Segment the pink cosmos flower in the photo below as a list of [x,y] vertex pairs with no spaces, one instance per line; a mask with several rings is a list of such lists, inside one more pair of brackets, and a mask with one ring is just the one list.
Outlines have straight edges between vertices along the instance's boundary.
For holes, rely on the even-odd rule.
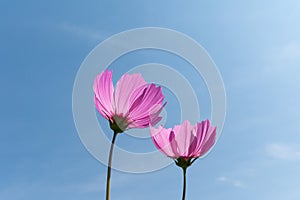
[[161,87],[158,87],[154,84],[147,84],[140,74],[124,74],[117,83],[115,89],[112,80],[112,71],[107,70],[96,76],[93,87],[95,96],[94,97],[95,104],[97,109],[102,116],[110,121],[111,128],[116,131],[122,132],[130,128],[144,128],[149,126],[149,124],[157,124],[161,119],[159,115],[165,104],[163,104],[164,98]]
[[185,120],[182,125],[178,125],[173,128],[166,129],[161,126],[157,128],[151,127],[150,132],[154,143],[157,148],[162,152],[169,157],[177,160],[176,165],[179,161],[186,163],[188,167],[192,158],[196,159],[202,156],[208,152],[210,148],[214,145],[216,138],[216,127],[210,125],[210,121],[208,120],[202,121],[200,124],[199,122],[194,126],[191,125],[189,121]]
[[166,129],[161,126],[157,128],[150,127],[150,132],[154,143],[157,148],[162,152],[169,157],[174,159],[177,166],[181,167],[183,171],[183,185],[182,200],[185,200],[186,192],[186,176],[187,168],[196,160],[200,157],[206,154],[209,150],[214,144],[216,139],[216,127],[210,125],[210,121],[206,120],[196,124],[195,126],[192,126],[189,121],[185,120],[182,125],[178,125],[173,128]]

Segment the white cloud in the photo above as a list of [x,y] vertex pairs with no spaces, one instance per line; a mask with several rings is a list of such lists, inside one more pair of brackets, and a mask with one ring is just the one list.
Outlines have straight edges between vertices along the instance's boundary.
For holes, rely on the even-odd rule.
[[216,179],[217,181],[229,184],[237,188],[246,188],[246,185],[242,182],[239,180],[232,179],[224,176],[220,176],[222,177],[219,177]]
[[293,41],[295,42],[290,42],[290,43],[283,47],[282,52],[282,54],[281,52],[283,58],[288,60],[295,61],[299,61],[300,57],[300,41]]
[[278,144],[275,143],[271,144],[267,144],[265,148],[266,152],[267,155],[277,159],[288,160],[300,160],[300,147],[299,145],[285,144]]
[[219,178],[218,176],[217,181],[223,182],[227,182],[228,180],[228,178],[223,176],[220,177]]

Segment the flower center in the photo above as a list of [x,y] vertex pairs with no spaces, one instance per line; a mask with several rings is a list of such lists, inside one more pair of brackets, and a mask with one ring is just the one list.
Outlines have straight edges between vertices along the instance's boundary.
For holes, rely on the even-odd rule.
[[115,131],[115,132],[120,133],[124,132],[128,127],[129,123],[126,117],[115,115],[113,118],[113,122],[110,121],[110,128]]
[[188,158],[180,157],[175,160],[176,165],[182,168],[186,168],[185,169],[187,168],[192,164],[191,159],[192,158]]

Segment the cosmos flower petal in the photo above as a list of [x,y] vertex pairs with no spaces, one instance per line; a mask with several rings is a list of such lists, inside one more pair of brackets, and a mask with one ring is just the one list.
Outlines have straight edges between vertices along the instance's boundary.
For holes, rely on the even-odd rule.
[[197,136],[196,138],[195,134],[191,134],[189,145],[187,157],[191,158],[192,157],[197,157],[198,154],[197,153],[195,150],[197,146]]
[[165,129],[161,126],[157,127],[159,128],[150,127],[150,133],[152,137],[152,139],[156,147],[163,153],[169,157],[176,157],[176,155],[174,153],[170,144],[170,140],[169,140],[172,129]]
[[199,154],[202,146],[203,146],[204,143],[206,138],[206,132],[209,125],[209,121],[208,120],[204,120],[206,121],[198,122],[196,125],[196,137],[198,138],[197,142],[197,146],[195,151]]
[[169,138],[169,142],[171,146],[172,151],[174,156],[171,157],[175,158],[180,157],[180,154],[178,150],[178,144],[175,138],[175,134],[173,130],[170,132]]
[[216,138],[216,127],[209,127],[208,131],[207,132],[207,139],[205,141],[204,145],[202,146],[200,151],[199,154],[202,155],[206,154],[212,147],[214,145]]
[[96,76],[93,87],[94,93],[95,94],[94,101],[97,109],[103,117],[107,119],[111,119],[113,117],[114,113],[114,101],[113,99],[114,89],[112,81],[112,71],[107,70]]
[[111,124],[111,128],[115,131],[124,131],[130,128],[143,128],[147,127],[151,124],[154,125],[162,119],[159,115],[166,103],[163,104],[164,96],[162,93],[161,87],[158,87],[154,84],[147,84],[140,74],[124,74],[118,82],[117,81],[115,92],[112,81],[112,71],[107,70],[103,72],[95,78],[94,87],[94,96],[95,106],[102,116],[109,120]]
[[[140,74],[124,74],[121,78],[117,83],[116,87],[115,96],[116,114],[123,116],[127,115],[130,107],[130,100],[132,95],[135,94],[135,98],[138,98],[140,93],[139,92],[142,91],[142,86],[146,85],[146,83]],[[137,93],[136,91],[137,89],[138,91]]]
[[196,158],[200,157],[204,155],[211,149],[214,144],[216,140],[216,127],[210,125],[210,120],[206,120],[198,123],[194,126],[191,125],[189,121],[185,121],[180,125],[175,126],[172,130],[168,129],[164,129],[161,125],[158,129],[151,128],[150,130],[152,138],[155,143],[156,147],[162,151],[166,155],[173,158],[178,159],[182,158],[188,161],[192,158]]
[[153,84],[151,84],[144,88],[143,87],[143,92],[139,93],[141,94],[138,98],[132,99],[131,98],[131,103],[129,111],[130,120],[133,121],[135,126],[142,127],[147,127],[150,122],[153,126],[154,125],[160,120],[159,114],[163,108],[164,105],[162,105],[164,99],[164,95],[162,93],[161,87],[157,87]]
[[179,127],[175,127],[174,129],[176,140],[178,144],[178,150],[181,156],[182,155],[183,157],[187,157],[189,152],[190,143],[192,135],[191,133],[193,128],[188,120],[185,120],[181,126]]

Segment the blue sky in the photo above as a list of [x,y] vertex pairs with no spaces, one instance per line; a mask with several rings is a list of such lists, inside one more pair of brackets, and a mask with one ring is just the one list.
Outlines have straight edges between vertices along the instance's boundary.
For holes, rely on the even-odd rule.
[[[205,158],[196,162],[189,170],[187,199],[249,199],[298,200],[300,196],[299,186],[300,142],[299,86],[300,40],[299,14],[300,2],[296,0],[278,1],[185,1],[105,1],[16,1],[0,0],[0,58],[1,116],[0,153],[1,157],[0,174],[0,199],[20,200],[53,199],[91,200],[96,199],[104,199],[106,168],[89,154],[81,143],[76,131],[72,116],[72,91],[74,79],[81,63],[90,51],[98,44],[109,36],[128,29],[149,26],[170,28],[187,34],[204,46],[213,58],[222,75],[227,93],[227,112],[226,123],[220,139],[211,153]],[[136,175],[113,171],[112,196],[113,200],[156,199],[180,199],[181,191],[181,171],[174,164],[164,169],[152,173]],[[144,56],[138,61],[148,63],[151,57]],[[135,61],[134,57],[123,64],[128,65]],[[126,146],[126,142],[119,137],[120,145]],[[165,57],[165,63],[172,62],[170,57]],[[187,67],[184,73],[190,73]],[[207,91],[200,95],[207,96]]]

